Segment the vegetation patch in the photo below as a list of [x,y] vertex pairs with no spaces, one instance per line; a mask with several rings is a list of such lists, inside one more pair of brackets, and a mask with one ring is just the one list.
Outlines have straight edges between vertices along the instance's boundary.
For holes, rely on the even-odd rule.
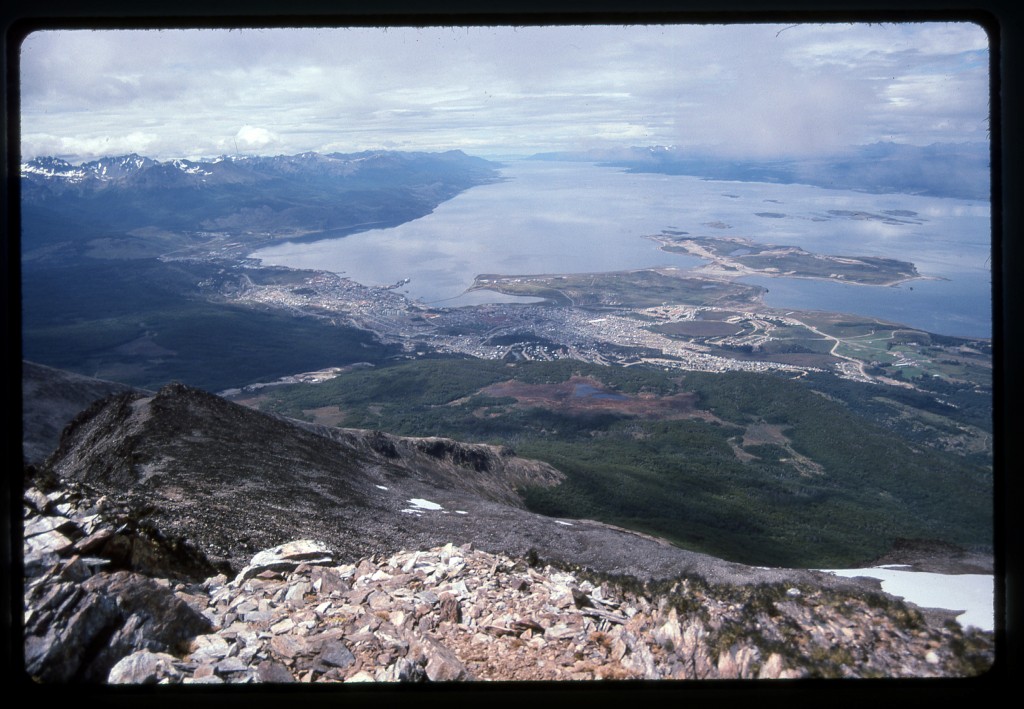
[[545,298],[557,305],[592,308],[645,308],[670,303],[697,305],[716,305],[754,302],[764,289],[731,281],[685,276],[673,270],[649,270],[587,274],[551,275],[534,276],[485,274],[478,276],[470,290],[487,289],[510,295],[531,296]]
[[[366,331],[286,314],[209,301],[202,295],[197,284],[217,273],[217,265],[197,262],[166,263],[155,259],[138,259],[127,268],[123,262],[87,261],[77,265],[45,268],[30,264],[25,266],[23,324],[23,354],[26,359],[86,375],[110,379],[153,390],[171,381],[179,381],[213,392],[306,371],[355,362],[381,363],[399,351],[399,347],[383,344]],[[74,298],[66,298],[66,283],[78,283]]]
[[[521,456],[545,461],[567,475],[559,486],[520,490],[529,509],[561,518],[589,518],[665,538],[681,546],[748,564],[835,569],[882,556],[896,537],[938,539],[977,549],[991,546],[991,468],[972,459],[941,452],[928,445],[909,445],[899,431],[879,426],[871,412],[882,406],[867,394],[878,389],[852,383],[816,392],[833,377],[799,381],[761,373],[673,373],[637,367],[613,368],[571,361],[507,363],[465,359],[436,359],[351,371],[323,384],[274,386],[263,407],[298,418],[306,410],[335,405],[345,412],[344,426],[379,429],[403,435],[436,436],[511,446]],[[625,398],[596,399],[578,395],[580,386],[585,394],[608,392]],[[686,416],[672,408],[686,401]]]

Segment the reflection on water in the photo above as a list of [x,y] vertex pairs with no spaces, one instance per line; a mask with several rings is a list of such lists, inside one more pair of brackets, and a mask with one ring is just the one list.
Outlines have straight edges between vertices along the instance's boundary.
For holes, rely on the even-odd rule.
[[[810,308],[874,316],[945,334],[967,336],[991,335],[990,270],[990,212],[989,203],[894,194],[876,195],[795,185],[706,181],[695,177],[629,173],[587,164],[515,161],[502,168],[506,181],[475,187],[438,206],[432,214],[394,228],[373,230],[340,238],[274,246],[252,254],[268,264],[335,271],[367,285],[387,285],[408,277],[402,292],[423,302],[451,306],[523,300],[484,291],[464,294],[478,274],[522,275],[600,272],[651,267],[693,268],[703,263],[695,257],[664,252],[652,241],[641,237],[671,230],[698,236],[735,236],[769,244],[798,246],[808,251],[836,255],[891,257],[914,262],[921,274],[946,279],[914,282],[896,287],[862,287],[800,279],[745,278],[770,289],[765,302],[775,307]],[[762,212],[765,201],[779,206],[769,219]]]
[[861,314],[900,324],[904,324],[930,332],[967,337],[991,337],[991,311],[990,282],[988,275],[965,274],[942,281],[914,281],[887,287],[869,287],[832,282],[755,276],[741,278],[741,282],[765,287],[768,291],[763,297],[763,303],[772,307]]

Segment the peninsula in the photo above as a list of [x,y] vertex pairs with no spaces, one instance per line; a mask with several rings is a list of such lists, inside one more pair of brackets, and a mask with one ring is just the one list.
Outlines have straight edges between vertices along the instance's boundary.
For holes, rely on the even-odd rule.
[[704,275],[733,278],[748,275],[835,280],[861,285],[888,286],[908,281],[926,278],[920,275],[913,263],[894,259],[865,256],[839,256],[807,252],[799,247],[763,244],[741,237],[718,237],[692,236],[674,231],[665,230],[660,234],[645,237],[660,243],[663,251],[686,254],[707,260],[711,263],[693,270]]

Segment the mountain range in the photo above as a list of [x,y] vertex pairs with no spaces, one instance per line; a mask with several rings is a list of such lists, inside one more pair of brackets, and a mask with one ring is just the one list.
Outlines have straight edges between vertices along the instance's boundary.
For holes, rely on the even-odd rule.
[[[131,232],[142,229],[194,233],[224,232],[254,248],[256,243],[285,235],[298,236],[311,232],[333,231],[337,235],[366,228],[392,226],[429,213],[434,207],[470,186],[497,179],[496,164],[456,151],[432,153],[378,151],[349,154],[304,153],[291,156],[230,156],[198,161],[179,159],[162,162],[135,154],[107,157],[75,166],[57,157],[38,157],[21,164],[22,251],[24,260],[55,259],[54,251],[78,254],[97,239],[131,240]],[[178,240],[160,242],[161,254],[192,244],[179,236]]]
[[353,154],[308,152],[290,156],[228,156],[199,160],[177,159],[161,161],[135,154],[105,157],[75,165],[55,156],[40,156],[22,163],[21,172],[26,197],[33,202],[35,188],[46,187],[54,192],[71,189],[81,193],[118,187],[141,188],[213,187],[231,184],[259,185],[280,178],[299,178],[308,184],[317,180],[369,180],[385,174],[391,184],[398,175],[398,182],[410,183],[430,170],[434,178],[439,166],[447,166],[450,174],[471,169],[477,175],[488,174],[493,166],[485,160],[467,155],[461,151],[454,150],[443,153],[368,151]]
[[879,142],[852,148],[848,153],[812,158],[724,159],[720,156],[674,146],[655,146],[536,154],[532,159],[583,161],[624,168],[630,171],[699,176],[703,179],[806,184],[824,188],[862,191],[872,193],[900,193],[988,201],[990,197],[990,147],[984,143],[939,143],[923,146]]
[[[375,227],[393,226],[429,214],[437,205],[468,188],[499,179],[495,164],[460,152],[422,153],[380,151],[367,153],[262,157],[226,157],[204,161],[160,161],[136,155],[109,157],[75,166],[59,158],[41,157],[23,163],[21,174],[21,332],[24,356],[40,363],[144,386],[157,386],[175,379],[215,390],[341,363],[376,362],[395,353],[366,330],[294,316],[291,312],[246,308],[227,302],[218,289],[225,280],[247,284],[264,279],[293,278],[285,269],[253,269],[248,255],[258,248],[289,240],[334,237]],[[230,361],[219,354],[233,351]]]

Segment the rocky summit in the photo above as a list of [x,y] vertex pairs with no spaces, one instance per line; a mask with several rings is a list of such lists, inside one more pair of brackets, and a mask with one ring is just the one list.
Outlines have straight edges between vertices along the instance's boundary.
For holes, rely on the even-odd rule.
[[752,568],[676,548],[655,539],[591,522],[547,518],[524,510],[514,491],[525,481],[555,483],[559,471],[503,448],[306,425],[259,413],[188,387],[172,385],[157,392],[115,392],[74,416],[47,462],[29,468],[23,495],[24,598],[23,617],[25,675],[38,683],[197,684],[614,680],[781,679],[836,677],[964,677],[982,674],[994,663],[993,634],[960,627],[949,615],[924,611],[881,592],[874,581],[844,579],[805,570]]
[[40,682],[183,683],[406,682],[670,679],[786,679],[813,677],[940,677],[974,675],[992,663],[991,635],[962,631],[958,625],[930,626],[921,613],[884,594],[801,584],[717,585],[692,576],[649,583],[546,563],[535,557],[517,558],[453,544],[341,562],[323,542],[297,539],[260,552],[232,577],[220,573],[192,581],[203,562],[150,530],[133,527],[123,508],[106,497],[92,498],[82,485],[47,494],[33,487],[25,492],[25,647],[27,672]]

